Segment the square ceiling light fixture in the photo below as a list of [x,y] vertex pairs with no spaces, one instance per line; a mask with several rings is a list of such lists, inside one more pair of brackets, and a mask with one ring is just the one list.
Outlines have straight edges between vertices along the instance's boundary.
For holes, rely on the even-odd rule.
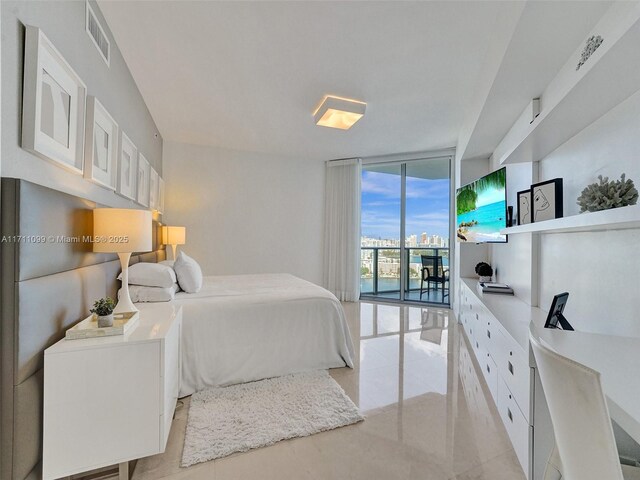
[[320,126],[335,128],[346,130],[350,129],[354,124],[364,116],[366,107],[366,103],[360,101],[328,95],[324,97],[321,103],[313,114],[315,123]]

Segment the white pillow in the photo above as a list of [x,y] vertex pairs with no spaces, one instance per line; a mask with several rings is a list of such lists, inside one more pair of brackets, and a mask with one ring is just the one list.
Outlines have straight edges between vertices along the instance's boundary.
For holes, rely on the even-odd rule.
[[174,260],[166,260],[159,262],[159,264],[164,265],[166,265],[172,268],[173,268],[174,262],[175,264]]
[[[140,262],[128,267],[128,283],[131,285],[139,285],[151,287],[159,287],[168,288],[173,286],[177,282],[176,274],[172,268],[166,265],[162,265],[157,263]],[[122,274],[120,274],[117,279],[122,281]]]
[[196,293],[201,289],[203,281],[203,277],[201,269],[198,263],[192,258],[186,255],[184,252],[180,251],[174,264],[174,268],[180,288],[187,293]]
[[[129,291],[132,302],[136,303],[141,302],[167,302],[172,300],[175,298],[175,294],[179,288],[177,283],[172,286],[167,288],[159,287],[150,287],[138,285],[132,285],[129,287]],[[118,299],[120,299],[122,288],[118,292]]]

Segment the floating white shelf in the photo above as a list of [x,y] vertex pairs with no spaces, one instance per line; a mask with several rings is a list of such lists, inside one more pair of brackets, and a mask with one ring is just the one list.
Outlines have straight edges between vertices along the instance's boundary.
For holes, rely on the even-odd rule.
[[596,212],[590,212],[552,220],[506,228],[500,231],[501,234],[542,233],[556,233],[581,232],[640,228],[640,206],[637,205]]
[[[613,38],[605,38],[601,49],[605,50],[602,55],[594,54],[576,75],[574,84],[568,87],[567,93],[551,105],[545,105],[542,97],[542,111],[536,119],[518,139],[510,139],[514,144],[498,146],[497,150],[503,152],[499,160],[500,164],[535,162],[542,159],[603,115],[640,89],[640,62],[637,54],[640,43],[640,21],[636,21],[617,41]],[[606,42],[615,42],[609,46]]]

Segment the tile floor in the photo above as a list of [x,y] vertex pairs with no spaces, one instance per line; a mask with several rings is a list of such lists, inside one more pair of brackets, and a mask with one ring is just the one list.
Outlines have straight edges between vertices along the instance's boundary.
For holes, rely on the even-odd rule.
[[366,415],[366,420],[358,424],[306,437],[284,441],[272,446],[234,455],[183,469],[179,467],[188,409],[188,398],[176,414],[165,453],[140,460],[133,473],[133,480],[250,480],[254,479],[371,480],[524,480],[524,476],[477,366],[468,364],[467,343],[450,310],[430,307],[424,308],[360,302],[344,305],[357,354],[355,369],[332,369],[331,374]]

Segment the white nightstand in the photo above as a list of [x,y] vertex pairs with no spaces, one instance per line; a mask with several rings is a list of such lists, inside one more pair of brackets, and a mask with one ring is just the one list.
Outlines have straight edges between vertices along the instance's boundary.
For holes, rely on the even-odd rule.
[[59,341],[45,351],[44,392],[43,473],[43,480],[55,479],[164,452],[178,395],[180,379],[180,343],[182,308],[168,303],[138,304],[140,311],[140,322],[136,329],[124,336]]

